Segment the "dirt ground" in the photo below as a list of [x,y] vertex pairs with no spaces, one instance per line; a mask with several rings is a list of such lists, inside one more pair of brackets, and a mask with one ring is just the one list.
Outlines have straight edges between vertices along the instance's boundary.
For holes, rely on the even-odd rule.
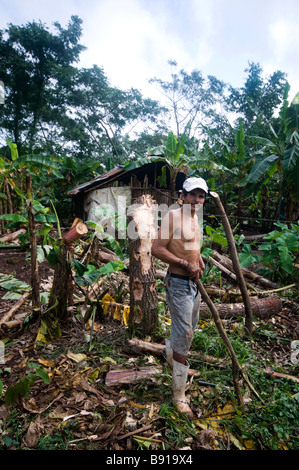
[[[113,449],[119,450],[128,449],[136,444],[129,431],[138,428],[144,444],[151,442],[152,449],[161,448],[163,440],[167,441],[169,436],[165,420],[159,413],[160,403],[166,400],[164,395],[170,400],[171,390],[163,375],[163,388],[158,383],[154,399],[150,392],[146,395],[147,387],[122,390],[106,387],[102,378],[118,358],[110,357],[112,344],[122,361],[126,358],[131,365],[138,361],[147,361],[147,358],[136,359],[126,348],[128,338],[126,328],[118,322],[108,320],[99,324],[96,331],[98,351],[90,350],[85,359],[77,362],[76,355],[68,354],[69,351],[77,351],[86,342],[83,324],[74,322],[62,331],[62,337],[51,344],[45,345],[43,350],[36,350],[36,337],[38,325],[26,330],[21,326],[4,331],[4,335],[14,342],[14,346],[10,349],[5,367],[11,369],[10,380],[12,384],[28,370],[28,362],[33,361],[48,369],[52,381],[48,386],[40,380],[32,387],[29,400],[22,400],[22,448],[35,448],[42,439],[50,439],[54,431],[56,437],[66,431],[73,421],[72,416],[76,416],[79,423],[74,432],[68,448],[77,448],[84,443],[84,448]],[[282,339],[292,340],[297,338],[295,331],[299,321],[299,313],[297,303],[284,299],[282,312],[272,320],[274,328],[283,341],[267,345],[267,340],[263,345],[272,360],[288,374],[289,347]],[[0,273],[13,275],[17,279],[30,285],[30,265],[26,259],[26,253],[18,250],[0,250]],[[53,280],[53,270],[47,261],[39,265],[41,284],[41,290],[49,291]],[[212,444],[205,441],[203,429],[199,428],[197,441],[190,437],[190,448],[207,449],[217,447],[217,439]],[[0,288],[0,320],[15,305],[16,301],[3,299],[6,291]],[[31,309],[30,300],[26,300],[18,309],[13,319],[23,318]],[[0,405],[0,421],[7,418],[7,407]],[[136,391],[143,394],[142,402],[137,402]],[[14,442],[9,446],[14,449]],[[263,354],[261,349],[257,354]]]
[[[11,275],[17,279],[30,285],[31,272],[30,263],[26,258],[27,257],[27,253],[18,249],[5,249],[0,251],[0,273]],[[54,271],[46,260],[45,262],[39,264],[39,270],[41,285],[41,289],[49,290],[53,280]],[[14,300],[7,300],[3,298],[7,291],[0,288],[0,318],[17,302]],[[28,313],[29,301],[25,301],[19,308],[17,312],[18,316]]]

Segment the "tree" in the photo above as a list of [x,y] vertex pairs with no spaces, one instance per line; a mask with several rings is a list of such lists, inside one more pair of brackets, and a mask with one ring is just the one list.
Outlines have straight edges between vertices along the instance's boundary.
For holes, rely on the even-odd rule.
[[276,182],[278,193],[275,211],[272,217],[297,221],[299,213],[299,181],[298,179],[299,169],[299,94],[298,93],[290,105],[288,101],[289,85],[286,85],[283,103],[278,118],[273,118],[265,123],[272,135],[272,140],[268,139],[260,135],[251,137],[252,141],[257,144],[257,148],[253,155],[254,161],[249,174],[240,182],[240,186],[249,185],[251,190],[255,190],[257,185],[265,187],[269,181]]
[[[0,115],[2,131],[2,135],[8,133],[21,152],[23,148],[31,151],[43,143],[44,149],[47,144],[51,147],[49,136],[52,129],[61,127],[68,120],[66,106],[66,91],[75,72],[72,64],[78,60],[80,52],[85,48],[78,43],[81,36],[81,20],[76,16],[72,16],[67,28],[63,29],[59,23],[54,23],[56,34],[50,33],[47,27],[40,22],[33,22],[23,26],[15,26],[11,24],[0,36],[0,54],[2,58],[0,69],[0,75],[5,85],[6,95],[5,105],[1,106]],[[58,133],[55,138],[60,138]]]
[[224,101],[224,93],[227,85],[213,76],[204,77],[200,71],[195,69],[190,74],[183,70],[177,71],[177,61],[169,61],[171,68],[171,78],[168,82],[157,78],[151,78],[150,83],[157,85],[160,90],[170,103],[170,111],[175,129],[174,131],[178,138],[182,133],[189,137],[196,136],[198,138],[204,134],[203,124],[217,130],[223,130],[228,123],[224,115],[220,114],[220,106]]
[[245,71],[247,75],[244,86],[240,88],[229,87],[229,93],[226,102],[226,111],[237,113],[238,117],[243,119],[246,133],[257,134],[265,121],[271,119],[274,113],[283,102],[284,89],[287,83],[286,74],[280,71],[276,71],[267,77],[263,77],[263,70],[260,65],[250,62],[248,67]]
[[141,125],[141,133],[146,129],[147,123],[151,123],[154,128],[163,109],[155,100],[145,99],[139,91],[133,88],[126,91],[111,87],[103,69],[96,66],[90,69],[81,69],[77,71],[75,83],[70,95],[70,102],[72,106],[73,119],[76,124],[74,129],[77,134],[77,144],[82,152],[87,152],[92,157],[100,155],[104,164],[112,156],[120,163],[126,161],[131,153],[130,142],[127,135],[132,133],[133,129]]
[[0,32],[0,54],[3,58],[0,67],[0,76],[6,87],[6,100],[0,111],[1,135],[4,139],[8,135],[17,146],[20,152],[40,152],[59,155],[66,152],[73,157],[83,160],[97,159],[105,163],[113,156],[120,162],[126,160],[131,153],[131,142],[134,149],[134,141],[140,132],[153,132],[160,127],[159,120],[163,109],[156,101],[144,98],[138,90],[132,89],[125,91],[111,86],[102,68],[95,66],[91,68],[80,68],[76,67],[81,52],[85,49],[80,43],[82,20],[76,16],[72,16],[67,28],[63,29],[59,23],[54,23],[54,34],[42,23],[33,22],[22,26],[9,25],[6,30]]

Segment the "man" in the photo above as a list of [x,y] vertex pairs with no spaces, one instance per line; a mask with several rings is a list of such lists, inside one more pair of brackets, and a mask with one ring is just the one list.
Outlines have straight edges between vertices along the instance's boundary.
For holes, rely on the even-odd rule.
[[200,229],[196,212],[205,201],[209,189],[204,179],[191,177],[185,180],[181,197],[183,204],[181,208],[169,211],[163,219],[157,237],[152,244],[152,255],[169,264],[169,268],[165,279],[166,285],[166,299],[171,315],[171,338],[166,340],[166,351],[167,359],[173,370],[172,381],[172,388],[173,400],[179,412],[187,413],[192,419],[193,415],[185,395],[185,390],[189,366],[187,358],[193,337],[193,332],[197,326],[199,317],[200,297],[195,281],[201,277],[205,266],[202,259],[200,249]]

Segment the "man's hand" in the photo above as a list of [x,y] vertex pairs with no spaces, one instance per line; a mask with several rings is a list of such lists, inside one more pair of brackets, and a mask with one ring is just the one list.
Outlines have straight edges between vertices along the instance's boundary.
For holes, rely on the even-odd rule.
[[190,278],[191,279],[195,281],[202,277],[203,271],[202,267],[198,264],[193,264],[188,262],[188,261],[181,259],[179,261],[179,266],[183,268],[186,271]]

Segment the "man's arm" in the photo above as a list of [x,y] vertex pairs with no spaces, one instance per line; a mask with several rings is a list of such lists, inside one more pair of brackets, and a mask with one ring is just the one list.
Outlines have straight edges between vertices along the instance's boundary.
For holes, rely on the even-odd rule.
[[168,250],[167,247],[168,244],[173,235],[173,216],[172,212],[168,212],[161,222],[161,226],[158,232],[157,237],[154,241],[151,249],[152,255],[164,262],[171,264],[178,264],[180,259]]

